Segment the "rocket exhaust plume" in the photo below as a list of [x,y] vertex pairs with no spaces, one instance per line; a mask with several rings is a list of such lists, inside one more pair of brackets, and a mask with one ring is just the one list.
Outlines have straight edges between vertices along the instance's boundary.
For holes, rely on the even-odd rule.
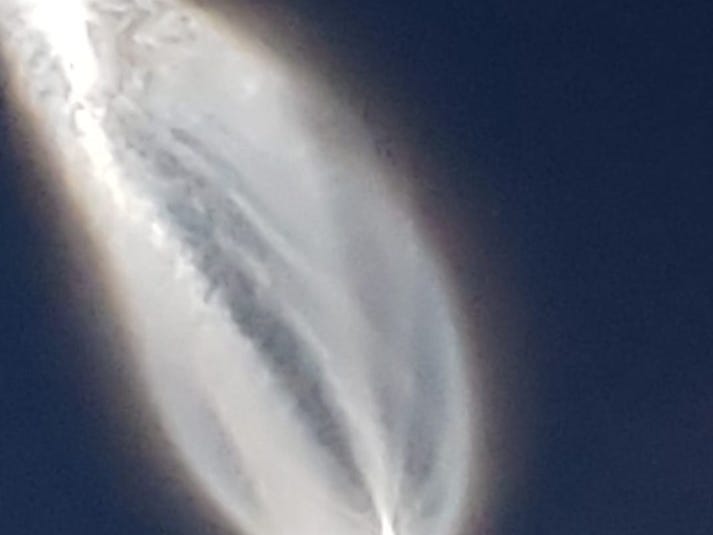
[[106,263],[134,352],[126,357],[138,371],[146,399],[195,487],[239,532],[254,535],[454,535],[468,504],[478,451],[465,359],[446,280],[406,204],[390,186],[389,173],[356,115],[330,95],[327,86],[231,24],[222,22],[205,10],[174,0],[1,0],[0,42],[15,98],[61,172],[54,178],[80,212]]

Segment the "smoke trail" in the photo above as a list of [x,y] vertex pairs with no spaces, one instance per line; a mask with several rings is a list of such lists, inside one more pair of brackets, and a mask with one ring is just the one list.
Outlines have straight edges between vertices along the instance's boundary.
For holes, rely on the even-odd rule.
[[446,535],[454,533],[464,508],[473,451],[463,358],[441,276],[407,213],[386,187],[386,175],[363,132],[315,85],[242,35],[221,29],[202,13],[170,0],[6,0],[0,8],[3,51],[15,74],[15,88],[63,170],[63,185],[82,210],[111,267],[148,393],[171,440],[197,484],[231,521],[253,535]]

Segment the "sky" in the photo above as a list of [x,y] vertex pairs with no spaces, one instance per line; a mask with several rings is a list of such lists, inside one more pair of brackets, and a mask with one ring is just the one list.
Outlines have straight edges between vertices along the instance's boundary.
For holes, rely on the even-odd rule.
[[[713,306],[710,280],[713,222],[710,215],[713,106],[711,9],[702,2],[689,2],[683,7],[654,2],[360,2],[303,0],[290,5],[313,25],[315,39],[344,61],[339,65],[381,90],[384,100],[404,115],[411,135],[432,155],[439,173],[430,173],[422,205],[454,214],[452,256],[463,293],[478,296],[468,310],[498,332],[488,334],[498,381],[496,406],[507,415],[502,447],[509,450],[505,494],[486,526],[472,526],[472,533],[534,534],[607,533],[710,533],[713,528],[713,460],[708,450],[713,440]],[[66,242],[56,234],[42,196],[22,196],[31,175],[21,149],[3,142],[0,189],[0,330],[2,403],[0,407],[0,493],[2,533],[192,533],[159,490],[160,481],[143,480],[142,496],[155,496],[151,504],[132,501],[117,480],[124,467],[107,451],[116,446],[96,429],[103,426],[98,392],[92,390],[92,370],[65,362],[92,358],[95,345],[87,340],[85,318],[64,304],[76,288],[67,282]],[[6,103],[0,116],[4,140],[15,119]]]

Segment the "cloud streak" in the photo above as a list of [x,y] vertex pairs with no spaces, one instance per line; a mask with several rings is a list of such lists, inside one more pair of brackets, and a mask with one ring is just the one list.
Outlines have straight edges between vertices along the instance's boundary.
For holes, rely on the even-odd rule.
[[15,89],[62,170],[62,185],[82,211],[110,269],[135,351],[131,357],[144,378],[146,394],[196,485],[237,526],[253,535],[448,535],[454,533],[465,507],[475,448],[463,354],[442,274],[407,210],[388,187],[388,174],[370,145],[367,133],[321,87],[239,32],[222,27],[207,14],[170,0],[9,0],[0,9],[3,52],[15,76]]

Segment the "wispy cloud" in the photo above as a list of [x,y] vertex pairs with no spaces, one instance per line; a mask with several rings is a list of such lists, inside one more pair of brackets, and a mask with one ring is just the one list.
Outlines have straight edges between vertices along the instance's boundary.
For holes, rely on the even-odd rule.
[[[143,371],[147,396],[195,483],[234,522],[254,535],[382,534],[435,535],[453,533],[463,508],[473,455],[470,408],[461,347],[436,259],[419,234],[406,208],[386,186],[387,174],[363,132],[336,103],[324,104],[324,88],[316,91],[279,58],[180,3],[167,0],[9,0],[0,8],[3,49],[16,75],[18,97],[25,103],[63,172],[63,185],[80,208],[110,267],[125,322],[135,345],[134,363]],[[316,122],[308,113],[317,110],[324,115]]]

